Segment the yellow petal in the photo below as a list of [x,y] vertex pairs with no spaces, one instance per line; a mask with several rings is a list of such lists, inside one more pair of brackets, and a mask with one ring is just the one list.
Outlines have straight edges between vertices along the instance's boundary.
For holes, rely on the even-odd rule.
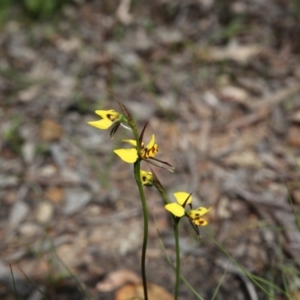
[[149,149],[150,149],[154,146],[155,142],[155,137],[153,133],[150,141],[147,145],[146,148]]
[[186,204],[190,204],[192,201],[192,196],[189,195],[191,194],[184,192],[177,192],[175,193],[174,194],[174,195],[177,201],[181,206],[185,203]]
[[147,172],[143,170],[140,171],[141,180],[143,185],[152,185],[153,183],[153,176],[151,172]]
[[208,212],[209,212],[211,208],[207,208],[209,209],[203,207],[199,207],[199,208],[191,210],[188,212],[189,216],[193,219],[194,218],[200,217],[204,215]]
[[114,123],[111,120],[107,119],[101,119],[103,120],[93,121],[88,122],[88,124],[97,128],[101,129],[105,130],[103,129],[107,129]]
[[117,112],[113,110],[96,110],[95,113],[102,117],[104,119],[108,119],[112,121],[113,121],[119,118],[120,114]]
[[133,163],[137,160],[138,156],[137,154],[137,150],[133,148],[129,149],[117,149],[113,151],[124,161],[128,163]]
[[130,144],[136,147],[137,145],[136,141],[134,140],[129,139],[126,139],[122,140],[122,141]]
[[169,211],[174,215],[178,217],[180,217],[184,216],[185,212],[184,208],[177,203],[171,203],[166,205],[165,204],[165,208]]
[[198,226],[205,226],[209,223],[207,221],[201,218],[196,219],[192,220],[193,223]]

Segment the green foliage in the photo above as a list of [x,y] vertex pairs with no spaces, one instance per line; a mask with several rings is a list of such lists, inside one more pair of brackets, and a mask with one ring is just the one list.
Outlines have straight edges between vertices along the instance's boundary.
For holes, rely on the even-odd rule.
[[19,133],[19,129],[21,125],[21,119],[20,121],[19,117],[15,117],[12,121],[8,129],[4,130],[3,135],[4,140],[5,142],[5,146],[12,150],[14,153],[19,154],[21,153],[21,148],[23,141]]
[[61,9],[66,3],[69,3],[73,0],[0,0],[0,23],[5,22],[15,10],[20,11],[24,15],[31,18],[36,19],[51,17],[58,13]]
[[50,16],[53,15],[61,9],[63,5],[71,1],[69,0],[42,0],[44,1],[38,0],[22,0],[24,8],[28,13],[29,15],[37,18],[40,17]]

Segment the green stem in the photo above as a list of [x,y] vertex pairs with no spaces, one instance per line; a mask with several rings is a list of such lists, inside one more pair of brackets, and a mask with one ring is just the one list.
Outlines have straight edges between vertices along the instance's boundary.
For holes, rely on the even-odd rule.
[[[175,269],[176,275],[175,283],[174,300],[178,300],[179,289],[181,277],[180,252],[179,233],[178,227],[180,219],[172,215],[174,227],[175,248],[176,254],[176,265]],[[171,203],[170,202],[166,193],[164,189],[161,184],[155,184],[155,186],[161,195],[164,200],[165,204]]]
[[179,233],[178,226],[180,218],[179,220],[176,217],[174,224],[174,233],[175,241],[176,259],[176,279],[175,286],[174,299],[176,300],[178,299],[179,287],[181,278],[180,271],[180,252]]
[[146,253],[148,237],[148,213],[146,201],[140,175],[140,159],[138,159],[134,164],[134,173],[136,181],[139,191],[142,204],[143,214],[144,225],[144,229],[143,232],[144,232],[142,249],[141,262],[141,269],[143,286],[144,294],[144,300],[148,300],[147,284],[146,277],[146,268],[145,264],[146,260]]

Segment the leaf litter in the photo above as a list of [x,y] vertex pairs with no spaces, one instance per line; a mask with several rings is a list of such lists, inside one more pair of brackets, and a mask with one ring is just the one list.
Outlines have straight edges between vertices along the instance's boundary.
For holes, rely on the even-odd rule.
[[[299,29],[291,16],[292,4],[282,9],[280,1],[222,3],[214,1],[167,1],[140,4],[123,1],[113,6],[107,2],[81,1],[65,6],[56,24],[45,21],[23,23],[22,18],[7,21],[1,28],[0,77],[0,195],[1,279],[10,277],[9,263],[26,288],[21,294],[27,300],[35,293],[18,271],[18,266],[26,266],[28,276],[39,283],[54,299],[63,294],[66,300],[81,297],[69,275],[50,263],[55,257],[53,248],[59,250],[61,258],[78,278],[83,280],[94,299],[121,299],[126,292],[118,287],[124,285],[126,290],[139,290],[137,281],[131,287],[121,280],[105,291],[101,287],[114,269],[117,274],[125,269],[131,274],[139,274],[141,214],[137,191],[129,169],[113,157],[108,136],[88,127],[86,122],[92,119],[94,109],[119,109],[108,90],[112,90],[141,123],[149,121],[149,131],[155,132],[160,144],[162,158],[176,166],[177,175],[167,177],[160,169],[157,173],[171,193],[183,186],[189,189],[201,205],[212,206],[209,234],[215,237],[236,261],[255,274],[265,276],[264,270],[278,268],[279,257],[296,268],[300,266],[299,247],[300,240],[288,191],[297,214],[299,210],[300,115],[299,84]],[[216,299],[248,299],[249,294],[263,300],[264,295],[234,269],[223,263],[224,255],[204,233],[199,245],[188,230],[187,224],[183,224],[181,237],[187,250],[182,256],[182,272],[205,298],[209,298],[226,270],[227,274]],[[148,280],[173,293],[173,271],[167,263],[152,223],[149,245]],[[173,258],[172,230],[167,217],[159,210],[162,204],[154,190],[146,190],[150,210],[157,214],[169,255]],[[14,295],[10,280],[0,291],[2,300]],[[195,299],[192,293],[182,284],[182,299]],[[116,147],[122,138],[118,132],[112,143]],[[282,284],[279,277],[274,279],[278,285]]]

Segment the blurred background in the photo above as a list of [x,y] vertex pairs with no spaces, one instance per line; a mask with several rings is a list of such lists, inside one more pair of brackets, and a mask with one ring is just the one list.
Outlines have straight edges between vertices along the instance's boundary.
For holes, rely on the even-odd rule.
[[[141,206],[130,165],[122,162],[112,151],[122,145],[121,139],[131,138],[130,132],[120,128],[112,141],[108,133],[89,126],[86,122],[99,119],[94,111],[98,109],[120,109],[109,91],[118,97],[134,116],[140,129],[149,120],[145,141],[154,133],[160,148],[157,158],[167,161],[176,168],[174,175],[162,169],[154,169],[173,201],[172,194],[177,191],[193,192],[194,206],[212,207],[205,230],[201,229],[202,239],[197,239],[187,220],[182,221],[180,239],[182,250],[182,273],[204,299],[211,299],[219,285],[216,299],[300,299],[300,235],[296,220],[299,215],[300,195],[299,177],[300,149],[300,0],[235,0],[154,0],[150,1],[122,0],[0,0],[0,299],[44,299],[42,293],[50,299],[87,299],[78,282],[96,299],[127,299],[123,288],[130,283],[138,286],[141,248],[143,230]],[[159,291],[155,299],[172,299],[174,273],[160,244],[162,240],[169,256],[174,259],[174,245],[171,219],[155,189],[147,187],[146,192],[150,215],[150,236],[147,258],[148,279]],[[248,271],[266,280],[257,282],[270,292],[269,297],[231,261],[230,257]],[[179,299],[198,299],[183,283]],[[229,256],[215,243],[214,238],[228,252]]]

